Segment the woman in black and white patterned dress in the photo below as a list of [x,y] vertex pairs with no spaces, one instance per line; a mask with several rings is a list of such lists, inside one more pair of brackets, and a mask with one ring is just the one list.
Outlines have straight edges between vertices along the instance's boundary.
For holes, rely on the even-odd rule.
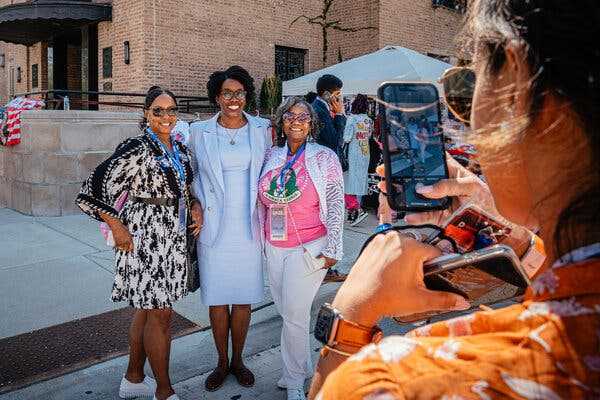
[[[136,310],[129,332],[130,354],[128,370],[121,383],[119,394],[122,399],[154,395],[157,400],[178,400],[172,388],[168,373],[170,338],[169,330],[173,303],[187,294],[186,247],[186,221],[178,216],[185,215],[185,200],[190,198],[189,188],[193,177],[188,149],[182,144],[169,138],[171,131],[177,120],[177,106],[173,93],[153,86],[149,91],[145,103],[145,116],[142,122],[143,133],[120,144],[113,155],[97,167],[84,184],[76,202],[85,213],[109,225],[114,236],[116,255],[115,279],[112,292],[112,301],[128,301]],[[197,203],[193,201],[191,227],[197,236],[202,224],[202,211]],[[128,200],[119,212],[113,206],[122,192],[128,192]],[[144,376],[144,366],[147,355],[156,380]]]

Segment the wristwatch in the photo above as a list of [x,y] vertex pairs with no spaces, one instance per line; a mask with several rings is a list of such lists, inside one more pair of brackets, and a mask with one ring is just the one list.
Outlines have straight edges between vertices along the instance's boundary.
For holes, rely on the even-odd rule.
[[373,327],[366,327],[350,321],[345,320],[341,313],[326,302],[321,308],[318,314],[314,331],[315,338],[329,348],[332,348],[339,344],[351,347],[357,351],[365,345],[372,343],[378,343],[383,337],[383,333],[377,325]]

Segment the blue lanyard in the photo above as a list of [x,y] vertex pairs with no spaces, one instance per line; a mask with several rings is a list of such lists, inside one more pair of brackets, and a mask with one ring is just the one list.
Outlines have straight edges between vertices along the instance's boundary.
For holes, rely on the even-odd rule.
[[[283,188],[285,183],[285,175],[287,171],[293,167],[295,163],[304,151],[305,147],[305,143],[301,145],[301,146],[297,151],[293,158],[290,160],[286,162],[286,163],[281,170],[279,174],[278,183],[279,181],[279,188]],[[288,149],[288,156],[291,155]]]
[[181,161],[178,149],[176,144],[172,143],[173,152],[169,152],[167,147],[160,141],[155,133],[149,129],[147,131],[150,136],[162,149],[166,155],[169,160],[171,164],[175,169],[177,171],[182,188],[185,187],[185,169]]

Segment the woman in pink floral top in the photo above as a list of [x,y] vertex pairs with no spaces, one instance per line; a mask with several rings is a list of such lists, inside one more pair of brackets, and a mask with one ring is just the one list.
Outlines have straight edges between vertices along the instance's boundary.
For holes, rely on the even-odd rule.
[[[456,196],[450,211],[408,217],[410,223],[438,220],[472,197],[489,210],[496,210],[513,222],[539,231],[548,251],[545,269],[533,282],[522,303],[497,310],[488,310],[418,329],[403,337],[390,337],[357,350],[338,348],[334,350],[355,353],[348,358],[332,350],[320,359],[310,396],[323,400],[338,399],[600,399],[600,200],[600,52],[597,40],[600,36],[600,3],[596,0],[569,2],[562,0],[473,0],[468,13],[467,33],[471,34],[476,83],[470,114],[472,136],[488,186],[459,165],[451,165],[451,179],[418,190],[426,197]],[[394,234],[378,235],[359,259],[332,304],[346,319],[370,328],[384,315],[403,315],[439,309],[461,309],[467,306],[461,297],[447,293],[427,291],[423,282],[423,262],[440,254],[437,249]]]

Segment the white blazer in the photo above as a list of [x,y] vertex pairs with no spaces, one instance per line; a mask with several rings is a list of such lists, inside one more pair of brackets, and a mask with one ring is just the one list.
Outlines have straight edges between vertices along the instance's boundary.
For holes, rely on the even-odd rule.
[[[193,156],[194,177],[192,186],[194,194],[201,204],[204,211],[204,225],[198,238],[201,243],[208,246],[212,246],[218,238],[222,227],[228,221],[223,221],[224,189],[224,181],[217,134],[217,121],[219,112],[214,117],[208,120],[196,122],[190,125],[190,137],[188,145]],[[249,125],[249,132],[251,152],[250,181],[250,201],[251,229],[255,239],[260,241],[261,237],[257,206],[258,181],[266,152],[270,149],[272,143],[268,120],[244,113]]]

